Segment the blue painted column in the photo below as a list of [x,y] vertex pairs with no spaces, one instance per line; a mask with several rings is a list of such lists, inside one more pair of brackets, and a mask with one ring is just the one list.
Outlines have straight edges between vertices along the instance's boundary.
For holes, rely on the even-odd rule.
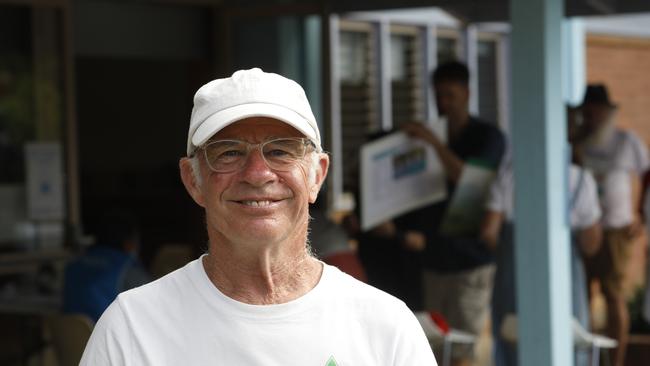
[[514,148],[516,245],[516,258],[519,354],[520,364],[528,366],[564,366],[573,364],[573,342],[571,330],[570,262],[567,192],[567,152],[565,115],[562,97],[561,69],[563,0],[511,0],[512,41],[512,136]]

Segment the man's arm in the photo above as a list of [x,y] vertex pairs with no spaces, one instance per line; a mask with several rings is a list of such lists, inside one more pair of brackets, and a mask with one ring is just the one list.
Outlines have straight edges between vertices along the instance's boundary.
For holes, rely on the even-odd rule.
[[503,214],[504,213],[490,210],[487,210],[481,224],[480,233],[480,238],[486,245],[492,251],[496,250],[497,245],[501,228],[503,221]]
[[464,162],[455,154],[430,130],[423,124],[419,123],[406,123],[403,128],[406,133],[411,136],[422,139],[432,145],[438,156],[449,180],[454,183],[458,182],[462,173]]
[[581,229],[580,228],[578,235],[578,243],[580,251],[585,257],[590,257],[596,254],[600,247],[602,240],[602,229],[600,224],[597,222],[589,226]]
[[632,238],[636,238],[642,233],[643,227],[643,222],[639,208],[641,204],[642,186],[642,177],[636,172],[630,172],[630,178],[631,196],[630,198],[632,201],[631,207],[632,211],[632,222],[629,226],[628,231],[628,235]]

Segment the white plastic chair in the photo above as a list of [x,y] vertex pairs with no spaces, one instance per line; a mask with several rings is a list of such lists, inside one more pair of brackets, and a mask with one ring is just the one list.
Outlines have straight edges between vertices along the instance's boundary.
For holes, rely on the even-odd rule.
[[[577,319],[573,318],[572,325],[573,330],[574,346],[579,349],[586,349],[591,350],[591,362],[592,366],[598,366],[600,361],[600,351],[603,349],[611,349],[617,347],[618,343],[616,340],[587,331],[585,328],[581,326]],[[504,319],[501,325],[500,333],[505,340],[512,343],[517,343],[517,316],[514,314],[508,314]]]
[[476,336],[463,331],[452,329],[445,333],[434,323],[429,313],[425,311],[416,312],[415,315],[423,329],[429,341],[438,342],[438,343],[442,342],[443,344],[442,366],[449,366],[451,362],[452,349],[454,344],[475,344]]

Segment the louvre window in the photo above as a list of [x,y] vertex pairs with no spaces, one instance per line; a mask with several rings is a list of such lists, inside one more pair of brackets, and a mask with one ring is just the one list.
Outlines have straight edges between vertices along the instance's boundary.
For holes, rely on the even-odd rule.
[[369,24],[365,28],[363,24],[341,22],[339,63],[341,95],[341,116],[343,179],[343,190],[349,192],[356,191],[359,162],[359,148],[366,140],[367,136],[370,132],[380,130],[380,124],[377,109],[377,95],[375,37]]
[[393,30],[390,40],[391,68],[391,82],[392,116],[393,127],[398,128],[403,122],[424,121],[424,105],[422,88],[425,87],[422,82],[423,78],[421,77],[423,58],[421,54],[420,38],[415,27],[409,28]]
[[479,114],[481,118],[493,123],[498,123],[498,92],[497,53],[497,41],[493,39],[481,39],[478,43],[478,82],[479,104]]

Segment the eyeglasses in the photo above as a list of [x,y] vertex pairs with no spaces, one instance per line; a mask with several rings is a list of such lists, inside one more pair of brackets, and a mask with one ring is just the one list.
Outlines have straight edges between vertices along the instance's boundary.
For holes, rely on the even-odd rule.
[[280,171],[286,171],[291,169],[295,164],[303,159],[309,149],[315,148],[314,144],[307,138],[278,138],[256,144],[252,144],[244,141],[236,140],[216,140],[208,143],[202,147],[206,161],[210,169],[217,173],[227,173],[236,171],[244,167],[251,151],[258,147],[262,156],[268,167],[273,170]]

